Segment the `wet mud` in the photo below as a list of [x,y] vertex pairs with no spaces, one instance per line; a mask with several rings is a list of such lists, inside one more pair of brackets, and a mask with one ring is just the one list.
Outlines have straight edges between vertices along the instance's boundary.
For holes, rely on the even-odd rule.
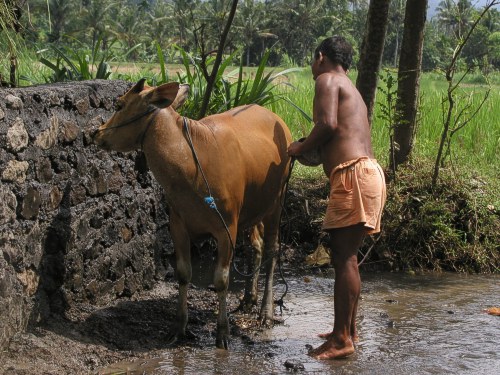
[[[62,317],[54,315],[43,325],[38,326],[25,333],[17,335],[12,341],[7,351],[1,354],[0,374],[87,374],[98,373],[99,369],[123,360],[132,361],[147,357],[147,359],[168,349],[167,340],[170,329],[174,323],[177,292],[176,282],[163,283],[153,290],[143,293],[140,297],[106,306],[81,305],[75,306]],[[192,286],[189,292],[188,306],[190,315],[189,328],[194,335],[193,339],[179,344],[192,347],[196,347],[207,341],[211,341],[211,345],[215,345],[215,321],[217,305],[216,294],[208,288],[203,289]],[[235,309],[239,303],[236,293],[230,293],[228,300],[230,308]],[[238,330],[234,328],[232,334],[238,334]]]
[[[249,314],[234,311],[239,304],[243,279],[233,279],[228,299],[231,334],[229,351],[216,349],[215,341],[217,301],[215,292],[206,283],[208,273],[201,273],[190,288],[188,302],[190,320],[187,326],[194,336],[174,347],[167,346],[168,334],[174,323],[177,289],[175,282],[167,281],[137,298],[119,301],[103,306],[79,305],[66,312],[65,317],[54,316],[45,324],[15,337],[8,350],[1,355],[0,374],[232,374],[250,375],[259,374],[284,374],[290,372],[313,374],[337,373],[378,374],[403,373],[436,374],[451,373],[496,375],[500,358],[498,351],[499,317],[489,313],[492,307],[500,306],[499,276],[487,275],[376,273],[362,273],[363,282],[358,320],[360,339],[354,356],[342,361],[317,361],[307,355],[308,350],[321,344],[318,334],[330,330],[333,319],[333,271],[330,267],[294,268],[286,267],[284,273],[288,288],[282,315],[278,306],[275,311],[277,320],[271,329],[257,325],[257,307]],[[284,281],[277,277],[274,298],[279,298],[284,290]]]

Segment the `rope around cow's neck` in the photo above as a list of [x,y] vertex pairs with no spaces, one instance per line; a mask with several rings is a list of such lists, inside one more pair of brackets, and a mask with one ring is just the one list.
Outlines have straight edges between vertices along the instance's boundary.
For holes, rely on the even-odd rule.
[[[222,215],[218,209],[211,191],[210,186],[204,172],[194,147],[188,123],[187,118],[183,116],[183,125],[185,129],[188,143],[192,151],[195,162],[202,176],[207,189],[208,196],[204,198],[205,203],[209,205],[210,208],[214,209],[223,225],[229,239],[233,255],[232,259],[233,269],[241,276],[246,277],[250,277],[260,270],[260,267],[249,274],[244,273],[237,269],[234,256],[235,252],[235,246],[228,227]],[[285,291],[279,300],[275,301],[280,308],[281,313],[284,306],[283,299],[286,295],[288,291],[288,284],[284,277],[281,265],[281,226],[278,233],[278,265],[281,278],[285,285]],[[282,209],[280,216],[280,224],[285,207],[288,189],[288,184],[292,171],[295,159],[292,158],[288,175],[283,187],[284,194],[281,195],[284,197],[281,203]],[[273,258],[276,254],[271,254],[271,257],[261,264],[261,267]]]
[[160,108],[151,105],[147,110],[139,114],[134,116],[127,120],[117,125],[112,126],[101,129],[96,130],[99,131],[103,131],[108,130],[115,129],[127,126],[133,123],[143,117],[149,114],[154,112],[152,117],[147,124],[145,129],[142,134],[140,143],[141,145],[141,150],[143,150],[144,141],[147,133],[154,120],[160,109]]

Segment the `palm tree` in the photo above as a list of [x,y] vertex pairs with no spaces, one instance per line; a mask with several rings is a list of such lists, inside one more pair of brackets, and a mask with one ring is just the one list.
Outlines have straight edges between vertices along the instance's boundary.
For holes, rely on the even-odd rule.
[[445,27],[448,32],[452,33],[455,38],[457,39],[461,39],[471,21],[472,13],[474,9],[470,0],[442,0],[436,9],[437,11],[438,22]]
[[116,35],[118,39],[124,43],[129,51],[132,50],[130,56],[134,61],[138,56],[137,49],[131,49],[143,41],[145,43],[151,41],[151,35],[145,32],[145,24],[143,20],[146,19],[146,12],[139,5],[131,5],[121,8],[115,21],[112,21],[113,27],[112,34]]
[[[402,0],[395,0],[391,2],[389,13],[389,19],[387,37],[391,36],[393,40],[392,47],[392,65],[397,66],[398,62],[399,52],[404,18],[404,13],[405,5],[406,1]],[[386,48],[388,47],[386,41]]]
[[378,73],[380,69],[384,47],[384,43],[387,30],[389,7],[390,0],[371,0],[369,8],[365,35],[361,49],[360,60],[358,66],[358,75],[356,85],[362,96],[366,104],[368,111],[368,118],[371,123],[378,79]]
[[391,165],[394,170],[401,164],[407,161],[412,151],[414,142],[417,119],[419,92],[419,85],[422,61],[422,56],[425,24],[428,0],[415,0],[406,2],[403,38],[398,73],[398,82],[396,112],[397,122],[394,127],[394,140],[398,147],[393,144],[391,146]]
[[76,33],[83,33],[84,35],[80,37],[80,40],[85,40],[85,34],[90,33],[90,39],[92,43],[92,51],[100,38],[105,40],[105,36],[111,24],[111,13],[118,13],[118,9],[116,7],[120,3],[113,0],[100,0],[98,1],[92,0],[87,7],[81,7],[81,12],[79,16],[75,21],[76,29],[77,27]]
[[239,6],[234,23],[234,27],[238,30],[237,34],[241,36],[240,43],[245,46],[246,54],[246,65],[249,66],[250,64],[251,49],[256,39],[265,32],[264,28],[265,16],[264,4],[260,2],[256,2],[253,0],[244,0]]
[[286,53],[300,65],[303,65],[311,54],[317,43],[317,39],[323,37],[322,32],[332,28],[323,24],[328,21],[330,26],[335,19],[329,12],[331,11],[330,1],[324,0],[279,0],[269,4],[268,11],[274,15],[269,27],[271,33],[277,35]]
[[177,44],[183,48],[189,50],[188,46],[189,44],[188,40],[193,30],[197,27],[194,23],[194,15],[197,9],[199,9],[201,1],[199,0],[172,0],[173,6],[173,16],[175,20],[176,26]]
[[74,2],[70,0],[51,0],[48,5],[50,16],[50,25],[49,42],[59,42],[64,33],[67,32],[67,26],[71,21],[73,13],[72,12]]

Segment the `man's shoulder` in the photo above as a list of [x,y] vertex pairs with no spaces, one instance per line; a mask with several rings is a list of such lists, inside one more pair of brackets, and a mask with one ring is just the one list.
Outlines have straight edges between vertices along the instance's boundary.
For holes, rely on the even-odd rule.
[[330,91],[334,90],[340,86],[341,82],[340,78],[334,73],[333,73],[325,72],[327,73],[323,73],[316,78],[316,82],[315,84],[317,93],[318,92]]
[[333,72],[324,72],[319,75],[318,75],[316,79],[316,83],[320,82],[337,81],[339,80],[339,76],[337,73]]

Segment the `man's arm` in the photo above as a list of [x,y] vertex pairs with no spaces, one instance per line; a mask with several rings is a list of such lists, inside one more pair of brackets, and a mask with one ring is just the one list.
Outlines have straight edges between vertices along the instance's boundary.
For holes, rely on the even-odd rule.
[[322,144],[328,141],[333,135],[337,127],[337,116],[339,92],[339,86],[332,74],[322,74],[316,78],[315,95],[313,105],[313,120],[315,124],[307,138],[302,142],[295,142],[290,145],[288,152],[290,156],[299,155],[308,151],[319,148]]

